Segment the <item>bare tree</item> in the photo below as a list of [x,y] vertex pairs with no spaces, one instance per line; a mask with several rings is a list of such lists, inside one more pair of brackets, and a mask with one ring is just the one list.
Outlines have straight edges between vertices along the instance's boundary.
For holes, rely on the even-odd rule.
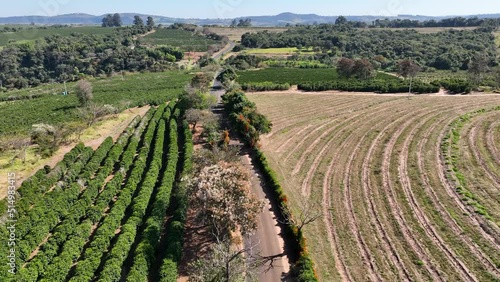
[[89,105],[93,98],[92,87],[92,85],[86,80],[79,80],[76,86],[76,94],[78,98],[80,105],[80,106],[85,107]]
[[256,245],[252,244],[243,248],[237,246],[228,239],[220,240],[213,244],[209,253],[205,258],[200,258],[189,266],[190,277],[189,281],[196,282],[221,281],[227,282],[232,281],[257,281],[255,273],[258,267],[257,262],[253,255]]
[[93,103],[89,103],[86,107],[80,108],[78,109],[78,113],[81,118],[85,121],[88,127],[92,126],[98,119],[104,116],[111,114],[116,114],[118,110],[114,107],[110,105],[98,105]]
[[323,216],[323,212],[322,212],[320,203],[314,199],[308,198],[310,199],[303,199],[299,204],[299,212],[293,215],[291,210],[289,208],[281,207],[284,218],[281,222],[288,225],[293,225],[297,227],[298,231],[301,232],[304,227],[314,222]]

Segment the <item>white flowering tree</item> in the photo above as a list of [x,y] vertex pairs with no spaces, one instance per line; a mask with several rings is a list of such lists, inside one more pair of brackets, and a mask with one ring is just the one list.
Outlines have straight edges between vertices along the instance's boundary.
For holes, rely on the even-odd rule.
[[233,163],[219,162],[217,164],[203,168],[189,183],[191,199],[193,210],[197,211],[197,218],[204,224],[210,227],[218,239],[223,238],[231,232],[240,231],[244,236],[250,233],[257,228],[258,217],[263,205],[251,192],[250,187],[249,176],[239,164]]

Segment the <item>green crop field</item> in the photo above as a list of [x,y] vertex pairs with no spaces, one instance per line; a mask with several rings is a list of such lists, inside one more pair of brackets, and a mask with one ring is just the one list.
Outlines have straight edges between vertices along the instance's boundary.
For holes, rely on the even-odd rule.
[[73,33],[90,34],[109,34],[113,32],[114,28],[104,28],[96,26],[83,26],[79,27],[72,27],[56,28],[52,27],[42,28],[27,28],[20,31],[14,32],[0,32],[0,46],[4,46],[11,42],[21,43],[34,41],[38,39],[42,39],[47,36],[56,35],[67,36]]
[[299,53],[314,53],[312,49],[299,49],[295,47],[289,47],[287,48],[272,48],[256,49],[252,49],[244,51],[245,53],[254,54],[268,54],[285,55],[289,55]]
[[[177,277],[177,263],[181,260],[182,240],[186,210],[187,194],[177,182],[190,171],[193,147],[191,133],[186,122],[182,121],[181,113],[172,100],[167,107],[166,100],[157,107],[152,107],[143,118],[136,117],[114,143],[110,136],[95,151],[90,147],[86,147],[81,143],[72,149],[53,169],[43,168],[27,180],[17,190],[16,213],[16,243],[15,257],[11,261],[19,266],[15,275],[9,274],[7,262],[1,265],[0,281],[119,281],[149,281],[173,281],[164,277]],[[2,259],[6,262],[9,249],[6,240],[0,246]],[[8,238],[9,234],[4,222],[0,231],[3,238]]]
[[184,51],[206,52],[209,46],[213,45],[218,43],[218,41],[212,40],[200,35],[197,35],[189,31],[177,29],[169,29],[163,28],[158,30],[154,33],[149,35],[143,38],[143,42],[159,46],[165,45],[177,47]]
[[[9,121],[0,123],[0,136],[16,134],[26,135],[33,125],[38,123],[61,124],[79,119],[77,111],[78,101],[73,91],[75,83],[68,83],[69,96],[61,96],[64,89],[63,84],[52,84],[33,89],[27,89],[7,93],[12,96],[26,96],[30,93],[41,94],[38,98],[0,103],[0,110],[2,118]],[[109,104],[120,108],[137,106],[151,103],[155,104],[176,97],[189,79],[191,75],[180,72],[165,72],[161,73],[130,74],[123,77],[119,76],[103,79],[96,79],[90,80],[93,86],[94,102],[98,104]]]
[[[288,83],[292,85],[308,82],[325,81],[338,80],[339,76],[335,69],[327,69],[323,68],[319,69],[283,68],[269,68],[265,69],[238,72],[238,83],[250,83],[265,82],[267,81],[277,83]],[[378,73],[376,79],[395,80],[399,80],[397,78],[386,74]]]

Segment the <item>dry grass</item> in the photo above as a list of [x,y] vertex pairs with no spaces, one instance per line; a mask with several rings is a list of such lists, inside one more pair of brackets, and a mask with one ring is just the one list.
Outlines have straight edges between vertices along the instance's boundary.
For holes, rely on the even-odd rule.
[[269,27],[255,27],[241,28],[219,27],[212,27],[209,29],[213,32],[222,36],[228,36],[228,37],[231,41],[240,42],[241,38],[242,35],[246,33],[255,33],[266,30],[270,32],[271,33],[277,33],[282,32],[287,30],[287,28]]

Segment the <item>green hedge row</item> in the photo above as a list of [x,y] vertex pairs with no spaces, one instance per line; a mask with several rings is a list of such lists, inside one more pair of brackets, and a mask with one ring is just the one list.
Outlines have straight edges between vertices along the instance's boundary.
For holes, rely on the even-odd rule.
[[[67,213],[72,204],[77,200],[81,190],[81,186],[76,183],[67,184],[64,182],[59,182],[54,190],[40,202],[24,216],[20,217],[16,229],[18,241],[19,259],[24,262],[36,247],[59,222]],[[71,173],[74,174],[83,167],[80,163],[86,163],[91,157],[93,152],[92,148],[86,148],[81,155],[80,159],[74,163],[70,169]]]
[[432,84],[438,87],[442,87],[451,92],[452,93],[457,93],[455,94],[464,93],[469,93],[471,92],[473,87],[469,81],[464,79],[444,79],[440,80],[437,80],[432,82]]
[[42,169],[38,170],[33,176],[24,181],[17,191],[19,195],[19,199],[16,204],[17,209],[19,213],[23,214],[30,209],[31,206],[40,198],[43,193],[55,185],[64,175],[68,169],[79,157],[81,153],[85,150],[85,146],[83,143],[79,143],[68,153],[63,158],[52,170],[49,166],[46,166]]
[[[358,92],[394,93],[405,93],[409,91],[409,81],[379,80],[375,79],[373,80],[360,80],[338,81],[325,81],[304,83],[298,84],[298,89],[305,91],[323,91],[334,90]],[[414,81],[412,85],[412,93],[437,93],[439,90],[439,86],[418,81]]]
[[[141,118],[136,117],[120,136],[115,144],[107,150],[109,143],[113,144],[112,138],[108,138],[96,151],[95,155],[100,156],[107,154],[105,160],[99,160],[100,157],[94,158],[88,163],[93,169],[88,168],[78,177],[81,179],[90,177],[99,168],[98,172],[94,178],[86,183],[86,188],[78,200],[71,208],[62,222],[56,227],[48,241],[41,247],[40,251],[34,259],[28,263],[25,268],[21,269],[20,276],[23,281],[36,281],[38,274],[42,275],[43,273],[50,272],[47,267],[57,255],[61,245],[74,235],[74,231],[79,229],[82,224],[85,225],[89,220],[93,224],[97,223],[102,216],[102,212],[119,189],[124,176],[120,174],[106,185],[106,190],[107,201],[103,202],[99,205],[93,205],[107,178],[113,170],[124,150],[124,146],[133,140],[133,133],[139,134],[143,133],[141,128],[136,128]],[[64,271],[68,272],[72,263],[63,267],[63,261],[53,260],[58,263],[58,273]],[[96,165],[102,162],[103,164],[100,168]],[[74,244],[72,250],[78,251]],[[81,223],[82,218],[88,219]],[[136,150],[137,145],[133,150]]]
[[[93,211],[89,216],[96,215],[94,219],[102,217],[104,209],[109,206],[114,196],[119,193],[118,198],[111,208],[108,215],[103,219],[88,246],[83,253],[75,269],[74,274],[69,281],[91,281],[100,264],[103,254],[103,250],[107,250],[115,233],[116,229],[120,226],[121,221],[125,214],[125,212],[131,201],[139,180],[143,173],[145,168],[145,161],[147,157],[147,150],[141,150],[142,154],[135,158],[139,144],[144,139],[148,131],[151,132],[150,128],[154,128],[154,125],[148,126],[148,130],[144,130],[148,124],[156,124],[150,121],[156,111],[153,107],[144,117],[141,121],[121,157],[119,171],[98,196],[93,207]],[[133,163],[134,165],[126,181],[125,187],[120,191],[125,175]],[[149,147],[151,143],[145,143],[144,146]]]
[[[178,274],[178,262],[180,261],[182,254],[184,227],[188,205],[186,192],[184,187],[177,181],[176,189],[171,202],[175,209],[172,219],[167,227],[166,238],[167,245],[165,250],[161,250],[163,259],[161,264],[159,280],[162,282],[169,282],[176,281]],[[192,133],[187,122],[185,120],[182,125],[181,134],[181,142],[183,142],[182,155],[181,163],[182,167],[180,173],[181,179],[192,171],[192,156],[194,148],[192,137]]]
[[[103,268],[99,276],[98,281],[120,281],[124,263],[136,239],[138,228],[142,224],[152,195],[156,186],[156,183],[162,166],[165,132],[166,127],[165,120],[161,119],[163,112],[158,111],[155,115],[153,122],[159,120],[158,126],[153,130],[155,138],[152,148],[143,147],[147,152],[148,158],[145,162],[149,161],[144,178],[138,183],[139,189],[136,196],[133,200],[130,209],[130,216],[126,221],[121,228],[121,232],[118,236],[115,244],[108,253],[104,261]],[[170,144],[171,146],[177,144]]]
[[262,82],[256,82],[254,83],[243,83],[241,86],[244,91],[251,92],[276,91],[280,91],[289,90],[291,87],[291,85],[287,83]]
[[141,235],[141,239],[134,252],[132,265],[127,277],[127,281],[148,281],[148,274],[154,261],[157,247],[159,243],[164,221],[170,202],[171,191],[176,177],[178,157],[178,143],[177,124],[173,118],[170,122],[169,141],[168,153],[165,160],[167,164],[160,182],[160,184],[156,192],[156,196],[153,202],[151,213],[145,222],[144,229]]

